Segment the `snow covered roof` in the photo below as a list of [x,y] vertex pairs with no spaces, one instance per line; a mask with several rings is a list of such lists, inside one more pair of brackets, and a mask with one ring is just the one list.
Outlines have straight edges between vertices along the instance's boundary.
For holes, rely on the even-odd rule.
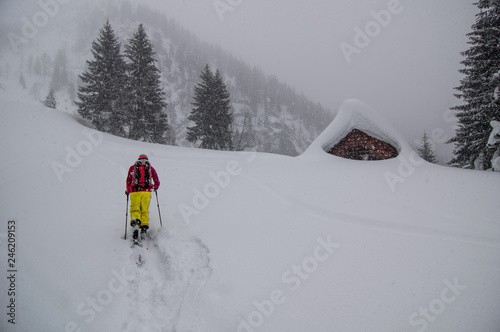
[[329,150],[344,138],[354,129],[359,129],[367,134],[390,144],[396,148],[400,154],[406,155],[413,151],[410,145],[396,129],[390,124],[376,111],[367,105],[360,101],[355,99],[349,99],[342,104],[337,115],[330,125],[323,131],[304,153],[304,155],[323,153]]

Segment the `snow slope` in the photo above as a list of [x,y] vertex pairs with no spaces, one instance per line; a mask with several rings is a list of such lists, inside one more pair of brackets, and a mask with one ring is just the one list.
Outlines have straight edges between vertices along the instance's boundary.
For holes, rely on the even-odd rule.
[[[266,154],[206,151],[140,143],[98,133],[83,126],[76,116],[5,98],[0,102],[0,239],[2,272],[7,274],[7,220],[16,220],[16,325],[7,322],[9,279],[1,277],[2,308],[1,331],[393,331],[500,331],[500,207],[498,203],[499,173],[447,168],[426,163],[407,155],[387,161],[360,162],[342,159],[313,148],[296,158]],[[155,197],[151,205],[152,239],[146,244],[146,264],[139,268],[134,264],[129,242],[123,240],[126,198],[124,194],[126,170],[142,152],[147,154],[162,179],[158,197],[164,226],[160,230]]]

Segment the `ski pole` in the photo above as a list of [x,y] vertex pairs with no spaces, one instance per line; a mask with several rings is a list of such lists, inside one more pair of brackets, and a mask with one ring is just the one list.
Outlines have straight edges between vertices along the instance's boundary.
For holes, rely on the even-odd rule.
[[127,237],[127,231],[128,213],[129,197],[129,193],[126,193],[127,197],[126,211],[125,228],[125,233],[124,238],[126,241]]
[[158,198],[157,191],[156,189],[155,191],[156,196],[158,211],[159,215],[160,225],[162,228],[162,222],[161,215],[160,211]]

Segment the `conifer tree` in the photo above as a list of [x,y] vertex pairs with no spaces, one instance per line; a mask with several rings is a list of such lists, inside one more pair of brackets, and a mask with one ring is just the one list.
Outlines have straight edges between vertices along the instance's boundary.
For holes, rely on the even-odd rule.
[[127,70],[129,78],[127,89],[127,99],[130,128],[129,138],[137,140],[142,140],[157,143],[166,143],[168,126],[167,117],[163,110],[167,105],[165,101],[165,93],[162,89],[161,84],[161,75],[156,65],[155,53],[142,24],[140,24],[137,31],[129,41],[129,44],[125,46],[125,55],[128,60],[127,66]]
[[490,153],[486,147],[491,129],[489,125],[492,120],[500,120],[500,100],[498,96],[498,88],[500,81],[500,2],[495,0],[479,0],[476,4],[480,10],[476,17],[476,22],[472,27],[472,32],[468,34],[470,47],[467,51],[461,53],[466,59],[461,62],[465,68],[459,71],[466,76],[461,81],[461,85],[455,89],[461,93],[455,95],[464,102],[463,104],[452,108],[458,119],[458,128],[454,136],[448,143],[455,143],[454,157],[448,164],[474,169],[476,159],[481,165],[476,164],[479,168],[486,169],[490,167]]
[[429,162],[433,163],[437,163],[437,159],[428,138],[427,134],[424,132],[422,139],[421,144],[417,149],[417,151],[421,158]]
[[19,79],[19,83],[23,89],[26,89],[26,83],[23,73],[21,73]]
[[37,56],[34,62],[33,69],[33,71],[36,75],[41,76],[42,74],[42,68],[41,61],[39,56]]
[[77,95],[80,100],[75,103],[78,105],[78,112],[82,117],[91,121],[98,130],[111,133],[120,136],[124,136],[124,85],[127,80],[125,62],[120,52],[120,44],[108,20],[101,30],[99,37],[93,42],[91,51],[95,59],[87,62],[88,70],[79,76],[84,85],[79,87]]
[[51,87],[54,91],[58,91],[62,89],[67,86],[69,82],[68,78],[69,76],[67,70],[67,60],[65,50],[61,49],[57,54],[54,61],[52,79],[51,83]]
[[57,106],[57,103],[54,94],[54,92],[51,88],[44,102],[43,103],[45,107],[53,108],[54,110]]
[[194,88],[194,99],[193,108],[189,117],[188,120],[193,121],[195,125],[187,128],[187,139],[189,142],[196,143],[197,141],[201,141],[201,149],[211,144],[209,135],[210,123],[208,114],[211,107],[209,104],[211,97],[211,89],[213,85],[213,74],[207,64],[200,74],[201,81]]
[[46,79],[49,74],[50,73],[52,64],[50,63],[52,62],[50,57],[47,53],[43,53],[40,59],[40,75],[43,77],[43,81],[46,82]]
[[29,92],[32,97],[37,100],[39,99],[40,89],[40,83],[36,82],[34,82]]
[[200,75],[201,81],[195,87],[194,106],[188,119],[194,122],[194,126],[187,128],[187,140],[193,143],[201,141],[200,148],[219,150],[233,150],[232,135],[232,127],[233,117],[231,109],[231,104],[230,95],[219,71],[213,73],[207,63]]
[[252,120],[251,109],[246,109],[242,112],[242,116],[239,120],[235,125],[235,129],[233,135],[233,140],[234,150],[239,151],[243,151],[244,149],[253,147],[256,143],[255,131],[253,127]]

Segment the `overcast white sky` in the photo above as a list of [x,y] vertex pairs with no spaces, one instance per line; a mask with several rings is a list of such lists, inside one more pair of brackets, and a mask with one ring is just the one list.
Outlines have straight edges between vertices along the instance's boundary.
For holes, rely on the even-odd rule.
[[[220,0],[234,9],[223,12],[222,19],[214,6],[214,0],[197,0],[173,1],[157,0],[157,6],[204,40],[218,44],[249,63],[261,67],[266,73],[273,74],[327,107],[337,110],[344,99],[353,98],[360,99],[385,115],[388,120],[409,138],[420,138],[424,130],[444,129],[452,136],[452,125],[442,120],[446,111],[459,101],[453,96],[453,88],[459,85],[462,57],[459,53],[468,49],[466,33],[470,32],[478,11],[474,0],[257,0]],[[340,47],[342,41],[354,46],[355,27],[365,30],[367,26],[373,29],[370,43],[357,54],[353,54],[349,64]],[[386,19],[378,32],[376,21],[371,12],[378,12],[392,8],[391,20]]]
[[[430,132],[436,128],[445,130],[449,139],[453,133],[451,124],[442,120],[448,109],[459,102],[453,95],[453,88],[459,85],[462,57],[459,53],[468,49],[466,33],[470,32],[478,9],[473,4],[476,0],[219,0],[148,0],[141,3],[153,5],[207,42],[215,43],[251,65],[259,67],[267,74],[274,74],[312,99],[335,111],[346,98],[358,98],[378,110],[411,141],[422,136],[424,130]],[[38,0],[0,0],[0,18],[4,21],[12,18],[18,21],[21,16],[39,9]],[[352,54],[350,64],[341,50],[340,43],[346,43],[355,47],[356,29],[364,30],[368,27],[372,36],[367,46],[359,49],[359,54]],[[383,24],[378,23],[372,12],[379,13],[392,12],[390,18],[383,15]],[[227,11],[216,10],[214,3],[225,4]],[[75,0],[59,0],[70,4]]]

